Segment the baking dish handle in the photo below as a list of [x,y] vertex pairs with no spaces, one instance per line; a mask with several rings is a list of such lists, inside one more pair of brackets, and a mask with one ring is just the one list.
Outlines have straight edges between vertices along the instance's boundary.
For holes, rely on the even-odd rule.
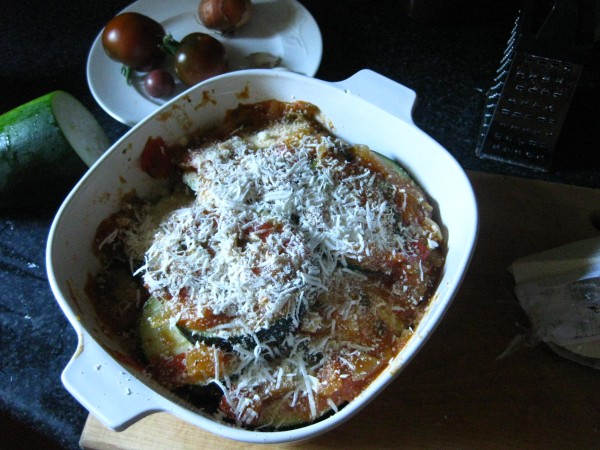
[[145,416],[165,409],[154,403],[152,399],[151,390],[135,377],[124,369],[112,361],[112,357],[103,349],[88,334],[79,334],[79,346],[76,353],[64,369],[62,375],[62,381],[65,387],[83,406],[108,427],[116,431],[121,431]]
[[344,91],[364,99],[378,107],[410,124],[414,124],[412,117],[412,113],[416,98],[416,93],[409,88],[369,69],[363,69],[347,79],[342,81],[333,83],[343,89]]

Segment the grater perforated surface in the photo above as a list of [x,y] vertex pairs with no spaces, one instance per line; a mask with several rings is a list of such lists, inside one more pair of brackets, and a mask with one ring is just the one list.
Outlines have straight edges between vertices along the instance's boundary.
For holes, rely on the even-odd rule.
[[546,170],[550,167],[555,146],[568,111],[582,68],[579,64],[533,55],[518,50],[513,52],[512,63],[505,79],[501,93],[494,104],[495,108],[487,125],[482,128],[482,140],[478,152],[480,156],[506,161],[519,165],[537,169]]
[[586,60],[589,56],[593,40],[595,21],[591,20],[600,9],[600,1],[554,0],[543,1],[533,0],[524,0],[523,7],[516,20],[492,85],[487,92],[486,101],[476,152],[479,157],[498,160],[525,167],[546,171],[550,170],[557,143]]

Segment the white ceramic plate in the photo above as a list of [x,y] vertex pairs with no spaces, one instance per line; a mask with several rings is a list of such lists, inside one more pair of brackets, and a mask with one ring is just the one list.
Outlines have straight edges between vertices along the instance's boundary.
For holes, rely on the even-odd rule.
[[[295,0],[253,0],[254,11],[251,20],[229,37],[224,37],[207,30],[200,22],[197,16],[198,0],[139,0],[126,8],[121,12],[137,12],[148,16],[161,23],[167,32],[173,35],[176,40],[180,40],[191,32],[203,32],[211,34],[221,41],[226,48],[229,60],[230,70],[242,70],[246,65],[245,57],[254,52],[267,52],[281,59],[281,67],[309,76],[314,76],[320,64],[322,55],[322,37],[316,21],[306,9]],[[163,105],[166,101],[153,98],[144,93],[141,76],[135,77],[131,86],[127,84],[121,72],[121,65],[108,57],[103,49],[100,32],[92,45],[87,62],[87,74],[88,84],[93,96],[102,108],[115,119],[131,127]],[[178,81],[176,95],[188,88]]]
[[[462,280],[474,249],[478,226],[477,204],[469,181],[461,167],[447,151],[413,124],[411,113],[416,96],[412,90],[367,69],[344,81],[332,83],[286,71],[249,70],[214,77],[187,91],[138,124],[117,142],[94,164],[70,194],[59,210],[49,233],[46,261],[49,282],[60,306],[78,334],[79,347],[63,373],[63,384],[80,402],[109,427],[120,430],[152,412],[167,411],[188,422],[223,437],[256,443],[275,443],[300,441],[330,430],[353,416],[389,384],[419,351],[444,315]],[[248,103],[272,99],[284,101],[305,100],[317,105],[334,133],[349,142],[367,144],[376,151],[399,162],[430,195],[448,243],[446,262],[440,283],[429,307],[411,339],[381,374],[355,399],[337,413],[319,422],[289,431],[259,432],[233,427],[193,410],[145,376],[104,329],[85,291],[88,275],[98,272],[99,262],[92,252],[92,242],[99,223],[119,208],[123,195],[135,189],[138,195],[145,196],[160,189],[162,184],[142,171],[139,158],[148,137],[161,136],[169,146],[198,129],[207,129],[222,121],[225,112],[240,103],[240,92]],[[212,101],[205,101],[208,92]]]

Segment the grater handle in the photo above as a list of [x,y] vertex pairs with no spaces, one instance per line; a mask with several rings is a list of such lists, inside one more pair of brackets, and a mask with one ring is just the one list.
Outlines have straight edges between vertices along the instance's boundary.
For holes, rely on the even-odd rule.
[[582,63],[587,58],[592,46],[596,24],[594,19],[597,13],[596,0],[553,0],[541,2],[537,0],[524,0],[522,14],[522,36],[523,46],[528,53],[571,62]]
[[343,89],[346,92],[362,98],[389,113],[401,119],[409,124],[414,125],[412,114],[416,99],[416,93],[411,89],[401,84],[368,69],[363,69],[347,79],[339,82],[331,83]]

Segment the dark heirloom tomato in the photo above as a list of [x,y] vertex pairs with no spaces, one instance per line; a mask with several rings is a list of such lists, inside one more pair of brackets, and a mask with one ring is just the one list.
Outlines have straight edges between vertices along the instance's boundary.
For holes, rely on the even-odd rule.
[[175,69],[178,76],[183,83],[189,86],[194,85],[211,77],[227,72],[228,66],[225,48],[221,42],[215,38],[205,33],[196,32],[185,36],[179,45],[175,54]]
[[167,70],[160,68],[151,71],[144,79],[144,87],[146,92],[151,96],[155,98],[168,97],[175,91],[175,82],[172,75]]
[[127,12],[116,16],[107,24],[102,34],[102,42],[104,49],[109,57],[135,70],[146,71],[158,66],[164,60],[165,54],[161,47],[163,39],[166,33],[162,25],[151,18],[135,12]]

